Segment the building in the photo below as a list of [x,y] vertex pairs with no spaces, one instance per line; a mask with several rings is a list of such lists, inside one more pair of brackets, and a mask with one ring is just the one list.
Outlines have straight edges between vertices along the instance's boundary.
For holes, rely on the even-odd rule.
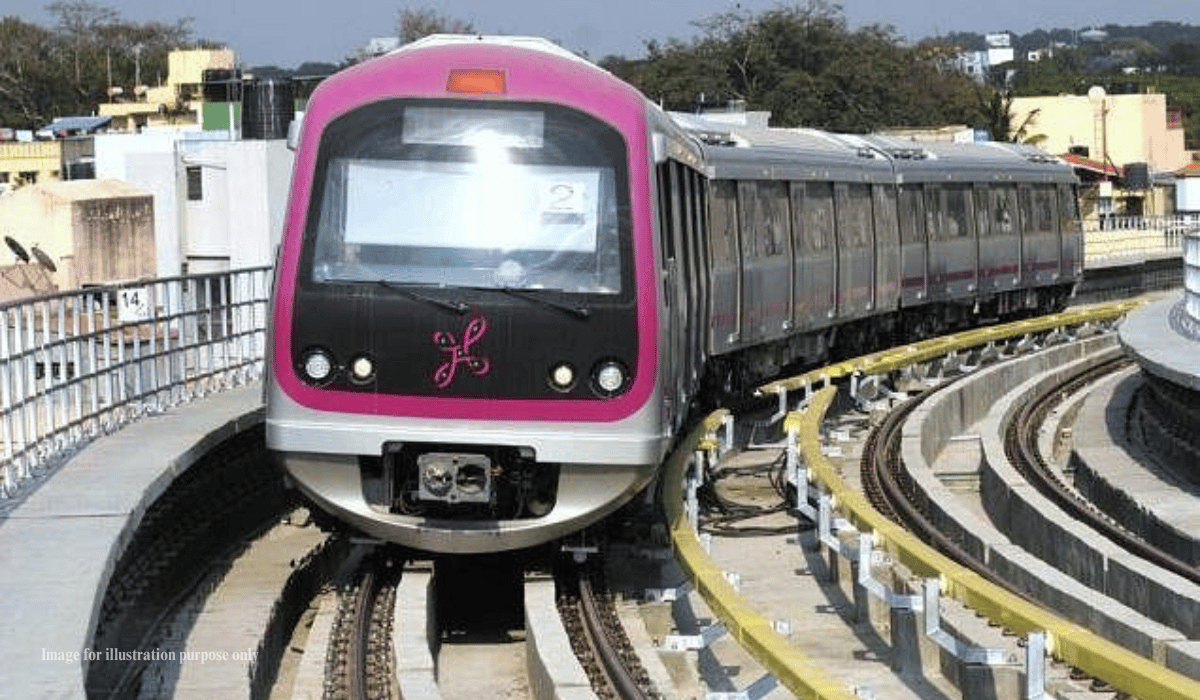
[[190,273],[218,271],[271,264],[282,227],[294,156],[283,139],[230,140],[222,133],[189,131],[185,132],[145,132],[141,134],[110,134],[96,137],[96,176],[124,181],[153,194],[156,243],[154,255],[158,277],[168,277]]
[[26,251],[28,259],[24,264],[44,267],[54,288],[65,289],[152,277],[158,273],[154,257],[154,206],[152,193],[116,180],[79,180],[33,184],[0,198],[1,233],[15,242],[14,256],[18,249]]
[[1014,60],[1014,50],[1011,45],[1011,35],[1005,32],[985,35],[986,48],[981,51],[964,52],[958,56],[958,67],[965,73],[971,76],[978,82],[983,83],[993,67],[1001,66]]
[[44,140],[35,140],[31,137],[25,140],[0,141],[0,195],[25,185],[63,180],[85,179],[94,177],[93,147],[90,135],[105,130],[111,120],[106,117],[66,117],[57,119],[38,131]]
[[1198,153],[1190,163],[1176,172],[1176,192],[1175,207],[1177,213],[1200,216],[1200,153]]
[[58,180],[63,169],[63,143],[59,141],[0,141],[0,195],[25,185]]
[[166,84],[156,87],[134,86],[135,100],[128,102],[112,102],[99,105],[99,115],[112,118],[114,130],[136,132],[148,127],[200,124],[205,78],[209,71],[222,71],[231,76],[235,70],[235,53],[228,49],[173,50],[168,57],[168,75]]
[[1174,213],[1174,172],[1191,162],[1191,154],[1184,148],[1184,133],[1181,115],[1168,113],[1165,94],[1107,95],[1103,89],[1093,88],[1086,96],[1070,95],[1016,98],[1012,103],[1013,123],[1029,122],[1026,133],[1043,137],[1038,146],[1071,162],[1089,187],[1084,189],[1082,201],[1085,217],[1168,215]]

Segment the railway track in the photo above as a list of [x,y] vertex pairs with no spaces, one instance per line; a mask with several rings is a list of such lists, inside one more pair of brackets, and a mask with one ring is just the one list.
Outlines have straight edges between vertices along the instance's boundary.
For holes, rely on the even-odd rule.
[[558,608],[574,650],[599,697],[605,700],[659,700],[663,697],[653,686],[626,634],[612,600],[602,579],[602,567],[597,564],[589,564],[585,566],[569,565],[558,577]]
[[[325,657],[322,697],[328,700],[371,700],[403,697],[396,668],[420,664],[419,659],[403,658],[413,647],[398,644],[394,623],[436,629],[436,638],[429,640],[437,669],[436,683],[440,697],[448,699],[490,696],[516,698],[531,697],[535,672],[523,665],[531,652],[525,647],[535,638],[540,649],[554,636],[534,628],[514,629],[515,620],[531,616],[505,609],[504,594],[479,604],[491,607],[485,611],[465,599],[459,578],[467,568],[478,596],[480,580],[501,581],[508,573],[458,562],[448,563],[440,574],[434,563],[433,584],[425,601],[406,601],[406,609],[429,609],[435,620],[406,619],[396,614],[398,583],[406,574],[405,551],[379,546],[358,563],[338,592],[337,614],[326,645],[306,649],[304,653]],[[546,656],[563,656],[562,651],[573,652],[597,696],[609,700],[657,700],[662,697],[652,686],[622,628],[622,624],[601,578],[599,561],[585,564],[566,563],[555,568],[552,584],[558,592],[555,602],[570,650],[547,650]],[[533,567],[521,573],[525,586],[535,587],[547,584],[543,567]],[[526,600],[538,599],[527,592],[522,597]]]
[[[277,471],[262,468],[261,435],[253,431],[219,448],[184,476],[149,510],[111,581],[93,648],[120,650],[90,664],[89,695],[99,698],[152,697],[192,698],[196,667],[181,661],[199,647],[219,652],[234,641],[221,630],[245,630],[247,605],[265,612],[258,619],[263,628],[245,652],[249,662],[206,665],[201,680],[253,698],[323,697],[328,699],[399,698],[394,625],[398,585],[414,552],[373,544],[354,544],[344,537],[324,538],[304,514],[284,516],[294,506],[284,495]],[[463,604],[458,590],[433,586],[430,600],[409,607],[433,610],[440,635],[429,642],[440,653],[439,679],[464,678],[459,687],[443,686],[443,698],[480,697],[477,676],[505,666],[488,662],[487,641],[502,641],[513,679],[492,679],[511,697],[527,697],[530,683],[524,664],[524,638],[541,632],[525,628],[518,585],[511,604],[486,596],[502,587],[479,584],[490,577],[487,569],[469,572],[467,584],[491,611]],[[548,582],[561,592],[562,640],[539,643],[560,645],[570,655],[568,640],[579,645],[582,666],[600,697],[626,700],[658,698],[639,664],[594,562],[558,566],[558,580]],[[322,660],[321,678],[301,694],[286,685],[296,678],[295,668],[281,672],[298,645]],[[316,635],[300,629],[310,624],[323,599],[337,601],[329,634]],[[527,583],[547,582],[544,565],[527,571]],[[258,574],[272,570],[278,587],[264,590]],[[209,599],[224,600],[230,595],[237,605],[208,605]]]
[[[332,698],[399,697],[394,659],[396,585],[404,574],[404,562],[410,554],[378,548],[376,553],[364,558],[364,567],[340,593],[339,617],[328,647],[308,650],[329,660],[329,672],[323,683],[322,696]],[[636,662],[636,653],[625,636],[602,580],[586,570],[561,566],[571,574],[556,583],[567,638],[576,643],[577,653],[597,695],[604,698],[657,698],[674,696],[661,694]],[[911,498],[912,486],[900,466],[898,442],[904,422],[930,394],[926,393],[902,403],[867,440],[861,465],[864,488],[883,507],[893,508],[892,516],[907,523],[929,523],[930,517]],[[1054,401],[1075,391],[1075,385],[1094,380],[1095,375],[1073,377],[1043,391],[1038,398],[1024,403],[1009,429],[1012,455],[1022,456],[1035,467],[1047,467],[1036,451],[1038,425],[1054,407]],[[939,549],[948,553],[966,549],[953,536],[933,535]],[[128,579],[121,587],[130,589],[145,588],[147,584]],[[527,679],[510,682],[510,688],[527,687],[531,682]],[[435,600],[448,597],[434,592]],[[507,697],[526,697],[510,693]]]
[[1068,377],[1056,385],[1021,403],[1005,431],[1005,450],[1014,467],[1045,496],[1073,518],[1129,552],[1194,583],[1200,583],[1200,570],[1130,530],[1096,507],[1065,482],[1047,463],[1038,446],[1038,433],[1051,411],[1067,396],[1131,364],[1131,360],[1121,357],[1104,363]]
[[[1132,532],[1088,501],[1061,478],[1043,456],[1038,445],[1038,436],[1047,417],[1066,397],[1129,365],[1130,361],[1122,356],[1079,371],[1021,401],[1005,429],[1005,452],[1015,469],[1041,493],[1070,516],[1131,553],[1195,583],[1200,583],[1200,570]],[[900,457],[900,442],[905,422],[926,396],[922,395],[908,400],[891,411],[881,425],[867,439],[861,462],[863,488],[872,505],[884,515],[908,528],[939,551],[997,584],[1019,594],[1020,590],[997,574],[959,540],[934,524],[922,508]]]
[[327,655],[326,678],[324,698],[328,700],[390,700],[399,696],[393,663],[392,623],[397,583],[400,575],[400,564],[383,552],[377,552],[367,557],[352,584],[341,593],[341,603]]

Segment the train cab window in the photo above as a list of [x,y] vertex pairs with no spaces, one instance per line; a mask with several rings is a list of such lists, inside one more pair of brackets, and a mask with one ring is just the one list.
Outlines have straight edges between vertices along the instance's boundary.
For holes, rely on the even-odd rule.
[[856,183],[837,186],[838,239],[843,248],[862,248],[870,246],[872,241],[872,215],[869,185]]
[[833,244],[834,226],[834,213],[833,184],[828,182],[800,182],[792,184],[792,206],[796,247],[803,253],[808,254],[830,250]]
[[735,182],[726,180],[711,181],[709,229],[711,238],[712,253],[714,261],[728,264],[737,262],[738,256],[738,223],[737,186]]
[[779,182],[756,181],[758,182],[740,182],[739,189],[742,216],[741,231],[749,233],[751,239],[748,243],[750,254],[757,258],[781,256],[787,252],[788,218],[787,183]]
[[923,191],[920,185],[905,185],[900,188],[898,196],[898,207],[901,236],[902,243],[922,243],[926,242],[925,209]]
[[303,262],[310,266],[312,283],[324,284],[352,283],[542,289],[578,294],[615,295],[632,291],[632,248],[625,139],[613,128],[573,109],[551,105],[422,100],[389,100],[364,107],[333,121],[321,138]]

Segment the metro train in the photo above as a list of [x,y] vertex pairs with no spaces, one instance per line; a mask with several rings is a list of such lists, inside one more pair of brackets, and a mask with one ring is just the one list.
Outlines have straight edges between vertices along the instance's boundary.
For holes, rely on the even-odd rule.
[[1038,149],[1010,144],[922,144],[885,136],[833,134],[811,129],[753,128],[665,112],[624,81],[547,41],[523,38],[437,35],[331,76],[314,91],[303,119],[273,292],[266,395],[267,441],[295,485],[323,511],[368,536],[435,553],[481,553],[530,547],[570,536],[614,511],[647,487],[697,397],[748,386],[785,368],[966,324],[1062,308],[1082,272],[1082,242],[1072,169]]

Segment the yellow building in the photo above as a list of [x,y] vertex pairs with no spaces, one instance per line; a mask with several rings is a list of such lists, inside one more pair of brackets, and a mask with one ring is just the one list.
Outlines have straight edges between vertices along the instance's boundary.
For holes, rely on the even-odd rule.
[[1173,172],[1190,162],[1191,158],[1184,145],[1184,131],[1180,122],[1169,124],[1165,94],[1106,95],[1102,89],[1094,88],[1088,96],[1065,95],[1052,97],[1027,97],[1013,99],[1012,110],[1015,124],[1022,124],[1035,110],[1026,135],[1043,135],[1047,138],[1038,145],[1052,153],[1068,153],[1086,149],[1085,155],[1091,159],[1112,164],[1119,168],[1131,163],[1147,163],[1151,172]]
[[15,189],[24,185],[59,180],[62,161],[63,142],[58,140],[29,142],[9,141],[0,142],[0,194],[7,190]]
[[1013,124],[1027,123],[1025,137],[1040,136],[1039,146],[1050,153],[1073,156],[1071,162],[1077,169],[1090,172],[1080,197],[1085,221],[1124,216],[1160,216],[1174,213],[1173,185],[1155,185],[1155,173],[1173,173],[1191,161],[1191,153],[1185,149],[1183,123],[1168,113],[1165,94],[1108,95],[1102,88],[1093,88],[1088,95],[1064,95],[1052,97],[1025,97],[1012,100]]
[[194,124],[199,123],[199,111],[202,100],[201,89],[205,70],[233,70],[235,66],[235,56],[233,51],[228,49],[173,50],[168,57],[168,76],[166,85],[150,88],[135,88],[135,101],[103,104],[99,105],[99,113],[104,116],[112,116],[114,130],[135,131],[147,126],[187,123]]

